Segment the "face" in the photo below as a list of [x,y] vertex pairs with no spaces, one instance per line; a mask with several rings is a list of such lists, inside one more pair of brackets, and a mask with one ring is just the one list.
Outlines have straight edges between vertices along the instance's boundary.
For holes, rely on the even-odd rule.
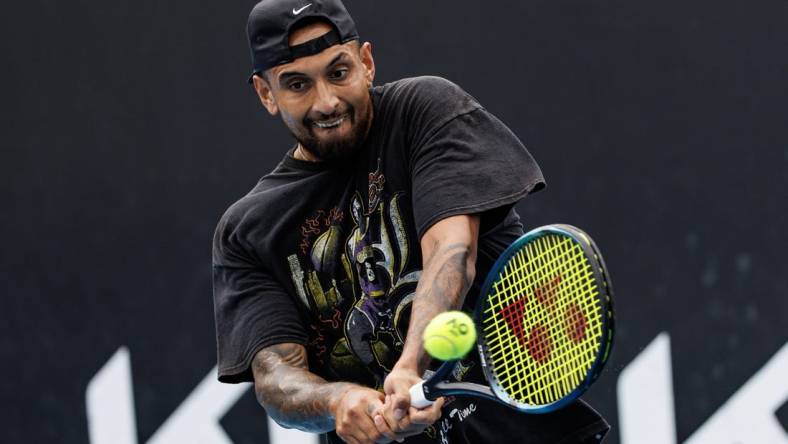
[[[371,53],[371,46],[368,42],[361,45],[355,41],[342,45],[335,45],[317,54],[297,59],[290,63],[272,68],[263,77],[255,76],[254,84],[262,103],[272,115],[280,114],[283,121],[298,142],[308,160],[335,160],[349,157],[363,142],[371,125],[372,105],[369,92],[374,76],[374,63]],[[318,22],[292,32],[289,44],[293,46],[321,36],[330,30],[330,25]]]

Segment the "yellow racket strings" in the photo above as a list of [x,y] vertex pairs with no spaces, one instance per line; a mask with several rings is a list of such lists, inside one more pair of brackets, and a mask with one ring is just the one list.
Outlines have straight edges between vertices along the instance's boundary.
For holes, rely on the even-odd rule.
[[548,234],[533,241],[510,259],[492,288],[488,307],[483,314],[483,333],[487,345],[488,357],[499,386],[515,401],[530,405],[545,405],[559,400],[573,391],[583,380],[596,358],[602,336],[602,321],[598,298],[599,293],[591,265],[585,257],[582,247],[569,237],[556,234]]

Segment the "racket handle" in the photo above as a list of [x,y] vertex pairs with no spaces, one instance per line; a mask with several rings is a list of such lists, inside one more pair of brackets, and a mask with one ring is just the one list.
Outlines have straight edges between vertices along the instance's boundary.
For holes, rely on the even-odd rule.
[[423,386],[426,381],[421,381],[411,387],[409,391],[410,395],[410,400],[411,406],[421,409],[430,406],[435,402],[426,398]]

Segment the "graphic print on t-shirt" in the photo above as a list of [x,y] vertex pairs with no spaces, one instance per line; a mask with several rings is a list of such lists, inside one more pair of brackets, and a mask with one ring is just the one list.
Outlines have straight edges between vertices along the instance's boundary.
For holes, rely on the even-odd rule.
[[360,193],[354,193],[347,209],[319,210],[302,225],[298,252],[288,257],[292,280],[300,299],[316,319],[310,326],[310,348],[312,362],[337,379],[363,381],[374,387],[381,387],[385,376],[392,368],[402,349],[408,324],[410,307],[421,271],[408,266],[412,247],[405,228],[401,207],[404,193],[387,194],[384,190],[385,178],[378,163],[376,171],[369,173],[366,202]]

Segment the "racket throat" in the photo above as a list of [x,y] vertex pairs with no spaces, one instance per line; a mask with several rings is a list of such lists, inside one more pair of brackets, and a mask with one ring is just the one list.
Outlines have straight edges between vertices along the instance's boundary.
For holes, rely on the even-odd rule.
[[[498,397],[494,394],[493,390],[488,386],[469,382],[441,382],[434,385],[426,394],[429,399],[436,399],[441,396],[460,396],[469,395],[486,398],[491,400],[498,401]],[[426,390],[430,388],[425,386]]]
[[436,399],[442,396],[463,395],[469,395],[486,398],[492,400],[498,400],[490,387],[479,384],[467,382],[440,382],[431,384],[427,381],[423,381],[410,388],[411,406],[418,408],[424,408],[433,404]]

